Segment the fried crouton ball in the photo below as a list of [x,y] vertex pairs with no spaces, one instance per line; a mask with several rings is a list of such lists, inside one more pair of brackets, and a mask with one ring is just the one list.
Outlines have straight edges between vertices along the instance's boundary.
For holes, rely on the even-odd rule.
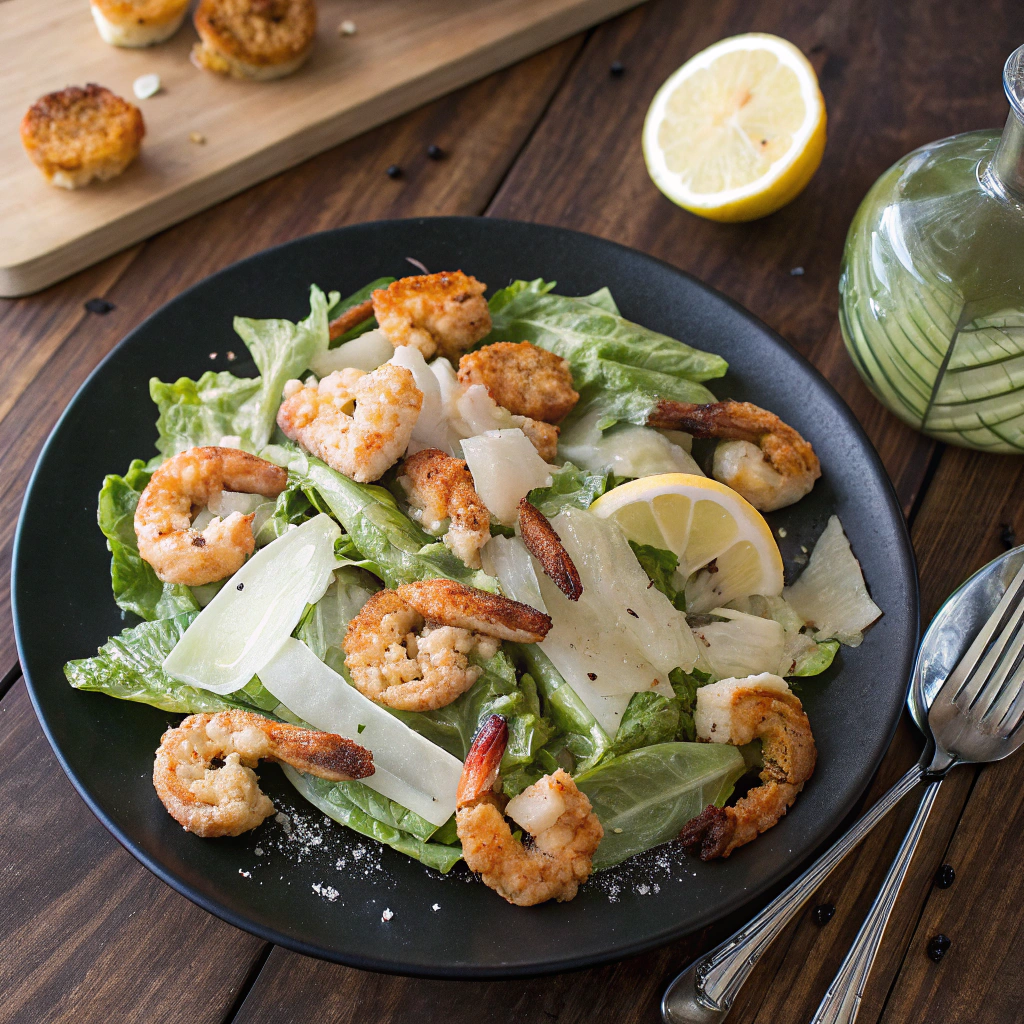
[[193,63],[208,70],[240,79],[266,81],[283,77],[297,70],[309,55],[314,41],[317,21],[315,0],[201,0],[192,18],[200,39],[191,53]]
[[119,175],[138,154],[145,129],[143,118],[139,109],[102,86],[89,84],[83,87],[72,86],[40,98],[26,113],[21,123],[20,132],[23,145],[29,157],[52,184],[69,189],[83,187],[93,180],[108,180]]
[[493,399],[514,414],[549,423],[556,423],[565,417],[580,397],[574,389],[571,371],[566,359],[526,341],[520,343],[498,342],[461,356],[457,378],[465,385],[483,384]]
[[91,11],[98,30],[104,41],[114,46],[136,48],[158,44],[170,38],[180,27],[188,10],[189,0],[90,0]]

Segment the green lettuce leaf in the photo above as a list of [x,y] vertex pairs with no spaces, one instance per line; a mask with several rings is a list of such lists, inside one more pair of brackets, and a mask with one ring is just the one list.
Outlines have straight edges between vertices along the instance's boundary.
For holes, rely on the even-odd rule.
[[679,564],[678,558],[673,552],[649,545],[639,544],[631,540],[629,544],[654,587],[666,596],[678,610],[686,612],[685,594],[683,590],[676,589],[673,579]]
[[234,708],[253,711],[263,714],[272,713],[279,703],[256,679],[240,690],[221,696],[179,681],[165,673],[162,663],[199,612],[190,611],[169,618],[139,624],[108,640],[95,657],[68,662],[63,669],[69,682],[76,689],[104,692],[114,697],[148,704],[169,712],[182,713],[214,712]]
[[669,680],[675,693],[675,699],[679,701],[680,720],[676,739],[682,741],[695,741],[696,733],[693,715],[696,707],[697,692],[699,688],[712,682],[711,674],[695,669],[688,674],[680,668],[675,668],[669,674]]
[[820,674],[830,667],[841,643],[835,639],[830,639],[816,642],[814,649],[809,650],[806,654],[797,659],[795,668],[787,675],[791,677],[808,677]]
[[[462,858],[461,846],[425,841],[367,812],[353,796],[351,783],[335,783],[299,772],[287,765],[282,765],[285,775],[302,796],[331,818],[361,834],[385,844],[439,872],[446,873]],[[367,787],[359,787],[368,793]]]
[[737,748],[727,744],[693,743],[660,743],[635,750],[605,762],[575,779],[577,785],[588,797],[604,829],[604,837],[594,858],[594,869],[600,870],[613,866],[634,855],[674,839],[685,824],[711,803],[721,807],[732,793],[736,780],[747,770],[744,758]]
[[124,477],[109,474],[105,479],[98,498],[98,524],[106,539],[111,555],[111,580],[115,599],[118,606],[147,620],[163,619],[186,611],[198,611],[199,605],[189,588],[179,584],[167,584],[158,579],[152,567],[140,557],[134,526],[134,514],[141,494],[152,474],[141,460],[134,460]]
[[[344,299],[339,299],[333,303],[328,311],[328,321],[334,320],[347,310],[369,299],[374,291],[385,288],[396,279],[392,277],[383,277],[375,280]],[[330,348],[336,347],[378,327],[376,319],[371,317],[351,329],[330,342]]]
[[535,489],[529,492],[528,500],[548,518],[552,518],[568,507],[588,508],[606,489],[606,476],[578,468],[568,462],[552,472],[552,483],[548,487]]
[[601,430],[622,419],[643,426],[660,399],[704,404],[716,399],[700,382],[723,376],[728,367],[725,360],[629,321],[612,311],[613,301],[603,290],[590,297],[575,298],[550,294],[554,285],[538,279],[532,282],[518,281],[495,294],[490,303],[493,328],[485,343],[528,340],[565,358],[571,366],[575,386],[582,398],[571,415],[575,418],[599,410]]
[[260,378],[239,378],[226,371],[218,373],[207,371],[196,381],[183,377],[172,383],[165,383],[156,378],[150,379],[150,395],[160,411],[157,422],[158,436],[156,447],[165,459],[191,447],[217,445],[224,436],[240,436],[243,447],[253,451],[253,441],[247,409],[261,392]]

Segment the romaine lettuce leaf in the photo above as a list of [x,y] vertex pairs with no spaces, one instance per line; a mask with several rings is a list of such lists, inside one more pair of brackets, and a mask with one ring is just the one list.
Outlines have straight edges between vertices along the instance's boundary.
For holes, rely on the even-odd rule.
[[158,579],[152,567],[140,557],[134,526],[134,515],[139,498],[151,475],[142,460],[133,460],[125,476],[107,475],[99,494],[97,520],[112,555],[111,576],[115,600],[119,607],[147,620],[163,619],[187,611],[198,611],[199,605],[189,588],[178,584],[167,584]]
[[594,869],[599,870],[613,866],[636,854],[674,839],[685,824],[711,803],[721,807],[732,793],[736,780],[747,770],[744,758],[737,748],[727,744],[689,743],[662,743],[637,749],[608,761],[576,778],[577,785],[588,797],[604,828],[604,837],[594,858]]
[[299,772],[287,765],[282,765],[285,775],[303,797],[331,818],[359,833],[383,843],[442,873],[449,871],[462,857],[461,846],[422,841],[416,836],[370,814],[354,799],[351,783],[335,783]]
[[678,557],[671,551],[629,541],[630,546],[654,587],[666,596],[678,610],[686,612],[685,591],[676,589],[673,579],[679,564]]
[[606,489],[607,476],[576,468],[570,461],[552,472],[552,482],[549,486],[532,490],[528,493],[528,500],[548,518],[552,518],[569,506],[587,509]]
[[176,680],[163,670],[163,661],[199,613],[190,611],[168,618],[139,624],[110,639],[94,657],[68,662],[64,669],[68,682],[77,689],[100,691],[117,698],[145,703],[169,712],[182,713],[214,712],[235,708],[271,714],[279,702],[255,679],[240,690],[224,695],[218,695]]
[[218,445],[224,436],[238,436],[246,450],[253,450],[250,416],[247,411],[249,404],[258,398],[261,387],[260,378],[239,378],[226,371],[218,373],[207,371],[196,381],[183,377],[172,383],[165,383],[156,378],[150,379],[150,394],[159,411],[157,422],[158,436],[156,447],[165,459],[191,447]]
[[643,426],[660,399],[702,403],[716,400],[699,382],[723,376],[727,369],[725,360],[626,320],[613,310],[614,303],[604,290],[589,297],[575,298],[550,294],[554,285],[539,279],[531,282],[518,281],[496,293],[490,302],[493,330],[484,342],[528,340],[569,360],[575,386],[582,396],[573,416],[600,409],[602,429],[622,419]]

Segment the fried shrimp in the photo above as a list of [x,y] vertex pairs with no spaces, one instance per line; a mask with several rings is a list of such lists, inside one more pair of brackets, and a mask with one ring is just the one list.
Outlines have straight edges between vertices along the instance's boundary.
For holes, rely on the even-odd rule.
[[717,438],[728,439],[717,445],[713,466],[713,476],[745,497],[754,507],[764,511],[771,511],[794,503],[810,492],[821,473],[819,461],[810,443],[776,415],[750,403],[727,400],[703,405],[661,401],[648,419],[648,426],[682,430],[698,438]]
[[329,338],[333,341],[373,316],[372,300],[369,299],[346,310],[329,323]]
[[370,373],[354,369],[335,371],[316,383],[304,385],[298,381],[289,381],[285,386],[285,399],[278,411],[277,422],[286,435],[339,472],[361,483],[376,481],[397,461],[407,447],[423,402],[423,394],[416,386],[412,373],[404,367],[386,363]]
[[160,799],[172,817],[188,831],[203,837],[236,836],[257,826],[275,810],[272,801],[260,790],[254,768],[260,758],[284,762],[303,772],[334,781],[366,778],[375,772],[370,752],[352,741],[335,734],[301,728],[238,709],[212,713],[194,714],[163,734],[154,764],[153,783]]
[[525,605],[448,580],[438,579],[406,584],[376,593],[350,622],[343,643],[345,661],[356,687],[369,699],[399,710],[424,711],[447,706],[473,686],[483,671],[479,664],[470,664],[470,654],[484,662],[495,655],[503,638],[531,644],[543,638],[552,624],[549,617]]
[[760,775],[761,785],[751,790],[732,807],[720,808],[710,805],[684,827],[679,838],[685,847],[699,846],[702,861],[727,856],[736,848],[749,842],[776,823],[793,803],[813,773],[816,761],[816,749],[809,722],[800,702],[783,679],[768,672],[740,679],[725,679],[698,689],[695,722],[698,739],[741,746],[760,738],[762,742],[763,769]]
[[457,377],[464,385],[483,384],[496,402],[514,414],[553,424],[564,418],[578,402],[579,395],[573,388],[572,374],[568,362],[560,356],[538,347],[527,341],[519,343],[498,342],[461,356]]
[[152,566],[158,578],[165,582],[197,586],[225,578],[238,570],[256,547],[251,526],[254,516],[233,512],[224,519],[214,518],[202,532],[191,528],[192,512],[207,505],[225,489],[275,497],[287,487],[287,471],[261,458],[236,448],[216,447],[196,447],[173,456],[156,469],[140,498],[135,512],[134,525],[141,557]]
[[[457,794],[456,828],[467,864],[486,884],[513,905],[530,906],[549,900],[568,901],[575,897],[580,884],[590,878],[593,856],[604,833],[587,797],[576,786],[572,778],[561,769],[544,777],[507,803],[493,791],[509,735],[505,718],[494,714],[483,724],[466,758]],[[515,839],[505,818],[510,817],[532,837],[529,846]]]
[[558,535],[546,517],[524,497],[519,503],[518,521],[523,542],[531,554],[538,559],[544,571],[570,600],[578,601],[583,592],[583,586],[574,563],[562,544]]
[[396,348],[408,345],[419,349],[427,360],[436,353],[454,362],[465,351],[488,334],[491,328],[490,312],[483,294],[487,285],[460,271],[403,278],[372,294],[373,310],[382,331]]
[[521,429],[537,450],[539,456],[546,462],[553,462],[557,455],[557,448],[560,431],[559,427],[542,421],[532,419],[527,417],[521,425]]
[[481,568],[480,548],[490,540],[490,514],[475,489],[472,476],[464,460],[456,459],[435,448],[422,449],[405,460],[398,478],[413,509],[413,515],[428,533],[436,533],[445,519],[450,519],[450,526],[443,538],[445,545],[470,568]]

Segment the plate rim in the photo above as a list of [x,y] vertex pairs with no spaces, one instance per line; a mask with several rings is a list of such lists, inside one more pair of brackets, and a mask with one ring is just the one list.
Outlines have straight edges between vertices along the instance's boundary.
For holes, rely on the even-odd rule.
[[127,344],[155,318],[219,276],[277,252],[308,244],[310,240],[342,235],[351,229],[385,230],[394,225],[490,224],[529,229],[569,239],[578,238],[614,249],[634,260],[647,261],[677,276],[730,307],[775,346],[808,370],[866,456],[881,484],[887,510],[898,525],[895,535],[903,562],[900,573],[909,582],[911,623],[912,646],[907,656],[903,697],[894,709],[888,730],[875,743],[871,758],[872,768],[855,793],[858,800],[873,780],[897,729],[921,633],[919,576],[909,530],[891,480],[873,444],[848,404],[819,370],[774,329],[730,297],[686,271],[662,259],[604,237],[564,227],[519,220],[481,216],[434,216],[382,219],[355,223],[298,236],[223,266],[161,304],[123,336],[97,364],[68,401],[41,448],[25,491],[12,544],[11,605],[15,639],[23,678],[39,724],[63,771],[90,810],[120,845],[157,877],[202,909],[241,930],[292,951],[345,966],[392,975],[442,980],[491,980],[540,977],[614,963],[658,948],[721,921],[744,907],[758,903],[766,892],[809,862],[827,840],[842,828],[846,812],[832,825],[813,828],[809,854],[766,877],[760,884],[738,891],[713,908],[696,914],[686,926],[665,928],[633,942],[617,944],[601,954],[570,955],[541,963],[495,966],[464,963],[434,967],[333,950],[260,924],[190,886],[123,832],[66,761],[43,712],[24,652],[17,596],[22,572],[22,537],[26,510],[50,449],[68,415],[92,382]]

